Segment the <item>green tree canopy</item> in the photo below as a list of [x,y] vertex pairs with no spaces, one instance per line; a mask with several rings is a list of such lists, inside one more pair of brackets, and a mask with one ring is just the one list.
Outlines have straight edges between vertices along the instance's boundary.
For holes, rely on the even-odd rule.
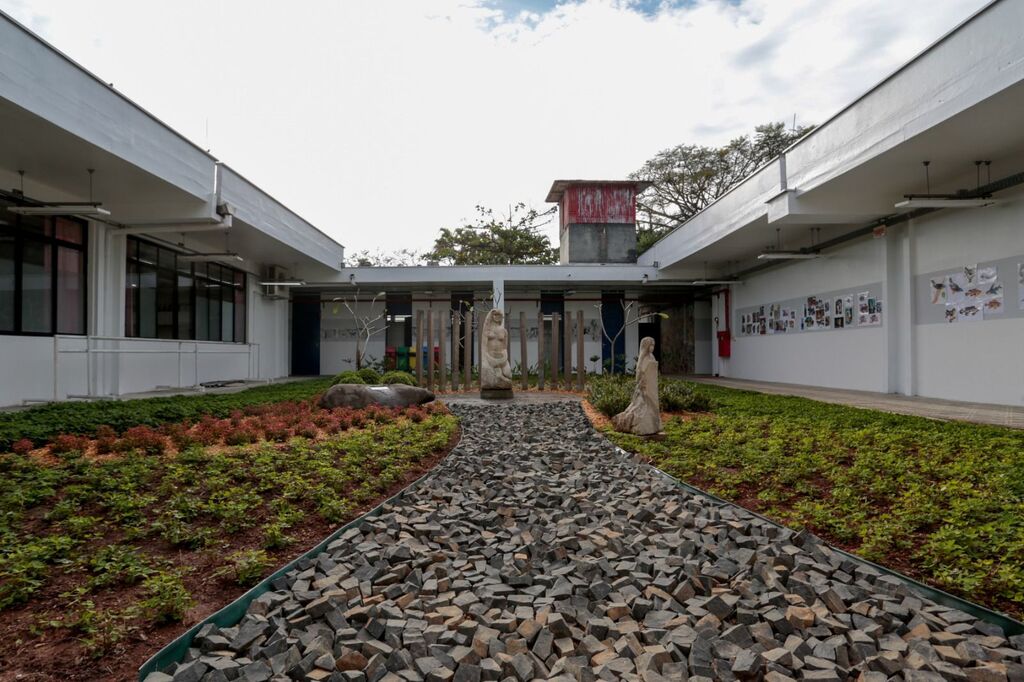
[[542,227],[550,223],[556,211],[555,207],[541,212],[520,203],[510,207],[507,215],[496,215],[493,210],[477,205],[476,210],[478,215],[475,221],[456,228],[442,228],[432,250],[423,255],[424,259],[451,265],[546,264],[556,263],[558,259],[557,250],[552,248],[549,238],[540,231]]
[[633,179],[650,181],[655,184],[638,198],[637,214],[638,226],[638,252],[643,252],[672,229],[688,219],[726,192],[762,165],[774,158],[794,142],[811,130],[813,126],[787,129],[782,121],[755,126],[754,136],[743,135],[720,147],[685,144],[661,151],[630,176]]

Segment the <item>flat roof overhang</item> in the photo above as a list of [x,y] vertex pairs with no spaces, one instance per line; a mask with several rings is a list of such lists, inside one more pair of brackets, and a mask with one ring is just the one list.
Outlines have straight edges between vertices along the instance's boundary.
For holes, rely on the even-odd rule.
[[548,203],[559,203],[567,188],[574,185],[595,185],[619,187],[632,187],[637,195],[650,187],[653,183],[647,181],[625,180],[595,180],[573,179],[560,179],[553,182],[545,200]]

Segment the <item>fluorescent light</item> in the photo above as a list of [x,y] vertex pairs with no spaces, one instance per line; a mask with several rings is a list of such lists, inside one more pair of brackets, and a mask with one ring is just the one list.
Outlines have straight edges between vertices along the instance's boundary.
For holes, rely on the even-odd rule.
[[49,216],[72,215],[99,216],[109,216],[111,212],[98,206],[90,204],[53,204],[42,206],[20,206],[10,207],[5,209],[16,214],[30,216]]
[[820,254],[815,252],[797,252],[775,251],[763,252],[756,257],[760,260],[799,260],[816,259],[820,257]]
[[989,198],[966,199],[942,198],[932,198],[912,197],[894,204],[894,208],[977,208],[990,206],[996,204],[997,200]]
[[743,283],[738,280],[694,280],[688,284],[695,285],[721,285],[738,284]]
[[281,281],[262,281],[258,283],[262,286],[278,286],[285,287],[304,286],[307,282],[296,280],[283,280]]
[[229,260],[240,262],[244,262],[244,258],[238,254],[233,252],[225,252],[223,253],[208,253],[186,254],[179,254],[177,259],[187,262],[205,262]]

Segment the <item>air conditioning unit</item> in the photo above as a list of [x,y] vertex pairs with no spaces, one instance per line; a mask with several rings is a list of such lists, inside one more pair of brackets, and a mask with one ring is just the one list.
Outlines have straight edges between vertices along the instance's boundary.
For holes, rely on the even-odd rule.
[[275,265],[270,265],[266,268],[263,280],[263,297],[273,299],[280,299],[287,298],[287,287],[271,284],[271,282],[284,282],[289,280],[289,276],[288,272],[283,266]]

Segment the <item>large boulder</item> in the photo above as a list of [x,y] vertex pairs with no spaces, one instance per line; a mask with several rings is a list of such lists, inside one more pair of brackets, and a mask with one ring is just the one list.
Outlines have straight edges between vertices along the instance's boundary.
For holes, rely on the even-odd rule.
[[331,387],[322,397],[319,402],[320,408],[328,408],[347,407],[359,409],[374,405],[380,405],[390,407],[407,407],[432,402],[436,398],[431,391],[422,388],[399,384],[372,386],[357,384],[338,384]]

